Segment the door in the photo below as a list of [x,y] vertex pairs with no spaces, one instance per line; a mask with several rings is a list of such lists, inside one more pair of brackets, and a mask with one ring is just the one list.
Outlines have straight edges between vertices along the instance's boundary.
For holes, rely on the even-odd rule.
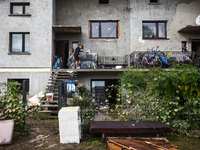
[[60,40],[59,41],[55,41],[55,54],[54,61],[55,63],[57,59],[60,58],[62,60],[61,67],[63,69],[67,68],[67,62],[69,55],[69,43],[68,41]]
[[199,56],[200,54],[200,39],[195,39],[193,40],[192,41],[192,51],[196,52]]
[[193,40],[192,41],[192,53],[193,51],[192,55],[193,65],[197,67],[200,67],[200,39],[195,39]]

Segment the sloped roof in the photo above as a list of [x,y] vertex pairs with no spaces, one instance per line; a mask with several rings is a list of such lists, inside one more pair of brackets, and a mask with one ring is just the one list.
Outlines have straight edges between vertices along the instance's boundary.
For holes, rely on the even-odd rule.
[[200,32],[200,26],[195,26],[187,25],[187,26],[179,30],[178,32],[182,33],[186,33],[199,34]]

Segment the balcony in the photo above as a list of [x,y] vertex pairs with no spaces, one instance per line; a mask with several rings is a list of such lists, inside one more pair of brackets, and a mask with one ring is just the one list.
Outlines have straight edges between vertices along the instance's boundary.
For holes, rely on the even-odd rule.
[[[122,71],[125,69],[131,68],[133,69],[137,69],[138,67],[136,63],[141,63],[144,55],[148,55],[152,53],[153,52],[139,51],[135,51],[129,55],[121,56],[98,56],[97,54],[93,53],[88,53],[90,54],[84,53],[82,53],[80,59],[81,63],[80,65],[80,69],[75,69],[75,61],[73,58],[69,58],[68,61],[68,69],[74,69],[78,72],[97,72],[101,71],[102,72],[106,71],[117,72]],[[167,60],[168,63],[172,63],[173,62],[178,63],[182,63],[184,62],[183,58],[188,52],[173,51],[173,52],[168,51],[164,51],[163,54]],[[162,65],[158,67],[162,67],[166,68],[170,66],[164,66],[164,64],[160,64]],[[144,67],[140,69],[149,69],[147,68],[149,67],[145,68]],[[60,68],[61,67],[57,68],[60,69]]]

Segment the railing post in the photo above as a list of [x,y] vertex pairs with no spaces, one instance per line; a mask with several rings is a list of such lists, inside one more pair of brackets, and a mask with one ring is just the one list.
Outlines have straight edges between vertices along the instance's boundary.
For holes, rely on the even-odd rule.
[[58,84],[58,111],[61,109],[62,105],[62,81],[59,81]]
[[67,92],[67,82],[64,82],[64,91],[63,95],[64,99],[63,97],[64,103],[64,107],[68,106],[67,105],[67,95],[68,97]]
[[[26,104],[27,97],[26,84],[26,80],[23,80],[22,83],[22,93],[23,99],[23,103]],[[23,129],[25,126],[25,115],[23,119],[24,120],[23,125]],[[25,105],[24,106],[25,108]]]

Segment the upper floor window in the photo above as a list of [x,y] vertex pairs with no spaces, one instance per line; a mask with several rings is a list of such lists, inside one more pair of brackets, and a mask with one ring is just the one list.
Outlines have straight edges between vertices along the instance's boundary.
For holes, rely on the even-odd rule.
[[10,51],[11,53],[20,52],[29,52],[30,46],[30,34],[28,33],[10,33]]
[[158,3],[158,0],[150,0],[150,3]]
[[30,13],[30,3],[28,2],[24,3],[10,3],[10,14],[15,15],[29,15]]
[[94,38],[107,39],[114,39],[118,38],[118,21],[90,21],[90,38]]
[[166,26],[166,21],[143,21],[142,25],[143,29],[143,38],[148,39],[163,39],[167,38],[166,33],[167,33],[166,29],[167,31]]
[[109,4],[109,0],[99,0],[99,4]]

